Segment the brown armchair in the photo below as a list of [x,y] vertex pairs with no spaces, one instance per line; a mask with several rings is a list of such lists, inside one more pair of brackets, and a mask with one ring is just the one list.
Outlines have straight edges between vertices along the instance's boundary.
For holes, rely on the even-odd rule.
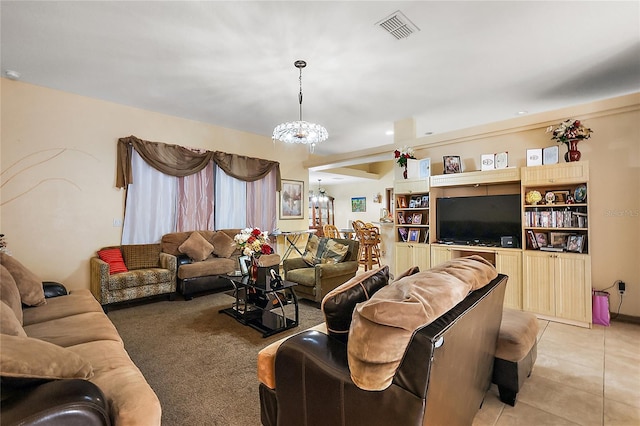
[[[320,302],[327,293],[355,276],[359,266],[358,260],[359,242],[354,240],[331,238],[318,238],[320,246],[324,246],[327,240],[331,240],[337,243],[348,246],[347,252],[343,260],[337,263],[321,263],[311,266],[301,258],[286,259],[283,263],[283,268],[286,280],[299,284],[295,289],[297,296],[303,298],[311,300],[315,302]],[[306,252],[308,252],[309,245],[308,243]]]

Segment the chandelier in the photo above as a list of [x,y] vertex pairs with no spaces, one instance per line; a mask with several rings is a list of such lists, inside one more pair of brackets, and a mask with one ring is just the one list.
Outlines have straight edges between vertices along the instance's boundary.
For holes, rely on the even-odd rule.
[[312,195],[311,199],[313,203],[320,202],[320,203],[329,201],[328,200],[328,196],[327,198],[325,189],[320,187],[320,185],[321,179],[318,179],[318,189],[317,193],[312,193]]
[[302,60],[298,60],[294,62],[294,66],[299,69],[299,120],[297,121],[282,123],[275,127],[272,138],[287,143],[300,143],[308,145],[311,153],[313,153],[316,145],[324,141],[329,137],[326,128],[318,124],[303,121],[302,116],[302,103],[303,99],[302,88],[302,68],[306,67],[306,62]]

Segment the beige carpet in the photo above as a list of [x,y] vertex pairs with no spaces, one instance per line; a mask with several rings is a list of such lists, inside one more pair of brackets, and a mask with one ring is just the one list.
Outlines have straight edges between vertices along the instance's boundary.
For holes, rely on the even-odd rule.
[[256,361],[259,350],[282,337],[296,333],[323,321],[321,312],[316,305],[304,301],[300,302],[300,327],[263,339],[261,333],[218,311],[231,305],[233,298],[223,292],[194,298],[190,301],[177,300],[172,302],[163,300],[112,310],[108,314],[124,340],[126,349],[160,399],[163,409],[162,426],[183,425],[218,425],[223,426],[260,425],[259,402]]

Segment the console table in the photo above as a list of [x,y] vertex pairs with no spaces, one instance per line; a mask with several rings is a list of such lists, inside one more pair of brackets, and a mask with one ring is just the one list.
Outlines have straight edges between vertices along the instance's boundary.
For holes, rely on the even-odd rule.
[[[250,280],[250,276],[223,275],[222,277],[229,280],[233,286],[235,301],[231,307],[220,310],[219,312],[229,315],[241,323],[249,326],[261,332],[264,338],[298,326],[299,322],[299,310],[297,297],[293,289],[298,284],[284,280],[281,286],[273,288],[266,284],[259,284]],[[285,307],[287,305],[293,305],[293,315],[288,316]]]

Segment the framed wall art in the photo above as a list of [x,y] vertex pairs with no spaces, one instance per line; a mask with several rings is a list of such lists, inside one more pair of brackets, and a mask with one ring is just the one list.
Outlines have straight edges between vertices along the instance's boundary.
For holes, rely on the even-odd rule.
[[353,197],[352,199],[351,197],[352,212],[366,212],[366,197]]
[[282,187],[280,193],[280,219],[303,219],[304,217],[303,203],[304,185],[303,181],[281,179]]

